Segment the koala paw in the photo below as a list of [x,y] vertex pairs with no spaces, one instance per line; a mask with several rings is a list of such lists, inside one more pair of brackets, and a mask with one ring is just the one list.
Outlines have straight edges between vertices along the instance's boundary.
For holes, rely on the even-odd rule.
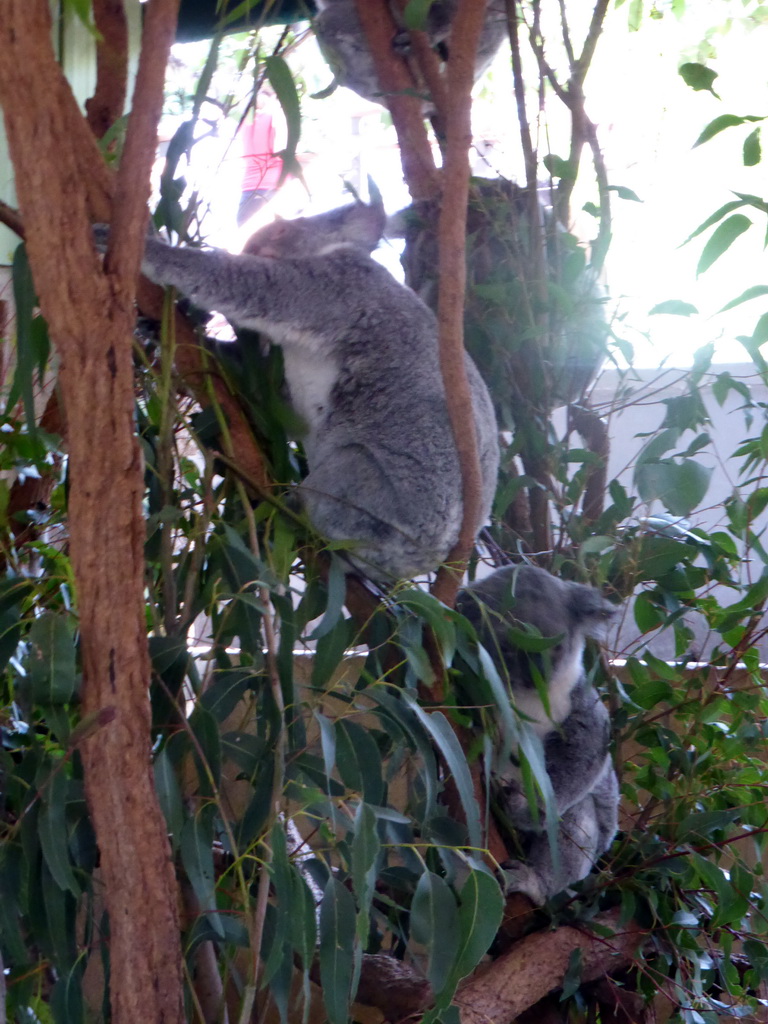
[[106,251],[109,234],[109,226],[104,224],[95,224],[93,227],[93,234],[94,244],[98,252],[102,253]]
[[535,905],[540,906],[546,902],[547,896],[540,878],[537,873],[524,863],[516,860],[509,860],[501,864],[503,892],[507,896],[516,893],[521,893],[527,896]]

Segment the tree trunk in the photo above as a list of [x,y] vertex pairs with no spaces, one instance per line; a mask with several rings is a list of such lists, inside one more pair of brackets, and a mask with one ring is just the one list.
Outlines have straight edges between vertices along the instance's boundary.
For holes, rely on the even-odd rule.
[[[181,959],[175,878],[165,826],[154,791],[150,757],[149,663],[143,600],[144,542],[142,465],[133,425],[133,375],[131,345],[135,280],[103,271],[90,239],[88,180],[82,167],[89,154],[82,144],[85,127],[50,46],[51,22],[47,0],[5,0],[0,27],[0,93],[30,260],[40,303],[61,359],[60,382],[67,425],[70,487],[69,516],[71,555],[77,586],[83,675],[82,706],[84,715],[111,709],[111,720],[82,744],[86,793],[99,846],[109,916],[112,1018],[115,1024],[169,1024],[183,1021]],[[140,223],[133,229],[138,264],[155,130],[144,136],[144,167],[137,166],[132,206]],[[145,17],[155,25],[154,63],[170,42],[177,0],[150,0]],[[162,81],[162,68],[147,69],[150,79]],[[160,96],[153,105],[159,115]]]

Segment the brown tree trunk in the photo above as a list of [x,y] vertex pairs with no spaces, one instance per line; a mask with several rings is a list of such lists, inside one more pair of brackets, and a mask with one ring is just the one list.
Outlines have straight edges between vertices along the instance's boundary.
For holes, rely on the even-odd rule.
[[133,425],[133,378],[131,346],[135,276],[140,256],[157,119],[160,111],[163,69],[174,26],[178,0],[149,0],[147,12],[137,108],[143,105],[143,117],[132,118],[125,152],[135,154],[130,176],[122,167],[121,181],[133,180],[133,191],[121,190],[124,248],[114,273],[104,273],[92,244],[89,216],[93,203],[85,167],[94,150],[86,144],[88,133],[51,49],[51,22],[47,0],[4,0],[0,28],[0,93],[31,265],[42,308],[61,359],[60,384],[66,412],[69,447],[71,556],[77,584],[83,675],[82,702],[84,716],[110,708],[113,718],[82,744],[87,798],[100,850],[110,928],[112,1020],[117,1024],[182,1022],[183,1018],[181,959],[175,879],[165,827],[153,787],[150,758],[149,663],[144,615],[143,568],[142,468]]

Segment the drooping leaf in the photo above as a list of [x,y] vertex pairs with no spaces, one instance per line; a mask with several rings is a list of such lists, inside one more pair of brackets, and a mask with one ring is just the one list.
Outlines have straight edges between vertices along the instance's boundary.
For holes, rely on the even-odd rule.
[[342,780],[348,788],[361,794],[367,804],[378,805],[383,801],[385,787],[382,762],[378,746],[370,732],[358,723],[347,719],[341,719],[336,722],[336,762]]
[[750,300],[768,295],[768,286],[764,285],[756,285],[745,290],[741,295],[727,303],[718,312],[724,312]]
[[163,747],[157,755],[154,762],[154,773],[155,787],[162,812],[164,816],[174,851],[177,850],[184,817],[181,792],[175,770],[168,755],[167,749]]
[[422,709],[408,693],[404,693],[403,698],[439,748],[449,770],[453,776],[465,815],[470,845],[479,849],[482,844],[482,833],[478,806],[476,801],[472,779],[466,757],[453,730],[444,715],[439,710],[430,713]]
[[31,699],[37,703],[58,705],[68,702],[74,693],[76,681],[76,663],[73,633],[69,619],[63,615],[52,612],[45,612],[34,620],[29,632],[29,679]]
[[472,869],[460,892],[458,919],[460,937],[458,953],[448,984],[437,1002],[437,1006],[447,1006],[459,982],[471,973],[488,950],[497,934],[503,914],[504,900],[499,885],[489,872],[478,869]]
[[212,804],[208,804],[185,822],[181,832],[180,850],[182,863],[199,904],[201,913],[206,914],[209,924],[220,937],[224,939],[224,931],[217,911],[213,855],[214,823],[217,808]]
[[729,127],[739,126],[751,121],[759,121],[763,119],[762,117],[752,116],[740,116],[728,114],[724,114],[717,117],[706,126],[694,144],[694,148],[702,144]]
[[332,553],[327,583],[327,591],[328,597],[326,609],[320,622],[310,635],[309,640],[318,640],[330,632],[340,619],[346,595],[346,579],[343,563],[337,554]]
[[285,149],[279,153],[283,160],[283,169],[281,180],[289,173],[301,178],[301,169],[296,158],[296,153],[301,131],[301,116],[300,101],[293,76],[284,58],[277,55],[266,57],[265,63],[266,75],[282,108],[287,128],[287,136]]
[[349,1003],[353,995],[351,991],[353,968],[356,912],[352,894],[335,875],[331,875],[325,888],[319,914],[319,964],[323,998],[330,1024],[347,1024]]
[[45,861],[56,884],[63,890],[68,890],[75,897],[79,896],[80,889],[72,869],[68,844],[68,831],[66,819],[66,803],[69,784],[62,770],[56,770],[52,774],[44,790],[42,804],[38,821],[39,839]]
[[697,266],[697,276],[704,272],[731,246],[734,241],[750,227],[752,223],[749,218],[742,214],[734,214],[720,224],[715,230],[705,245]]
[[378,834],[376,816],[366,803],[360,802],[355,815],[353,840],[351,846],[351,870],[352,880],[358,903],[358,913],[356,931],[361,948],[367,944],[369,931],[371,901],[374,893],[376,864],[381,849],[381,845]]
[[412,901],[410,917],[410,928],[413,939],[425,947],[427,958],[427,977],[436,996],[443,992],[451,979],[460,944],[459,912],[455,896],[444,880],[429,870],[420,875]]
[[746,138],[743,145],[743,162],[745,166],[754,166],[760,163],[761,157],[761,152],[760,129],[756,128]]

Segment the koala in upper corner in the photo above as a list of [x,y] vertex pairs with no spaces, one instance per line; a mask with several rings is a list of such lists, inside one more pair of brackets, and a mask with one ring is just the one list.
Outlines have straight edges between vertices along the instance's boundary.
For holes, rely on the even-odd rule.
[[[323,56],[335,74],[336,81],[368,99],[378,102],[384,101],[374,65],[353,0],[316,0],[319,12],[312,24]],[[508,34],[505,0],[489,0],[479,42],[475,66],[475,82],[485,72]],[[457,7],[457,0],[433,0],[426,16],[424,30],[432,47],[443,64],[450,57],[451,30]],[[391,3],[390,7],[399,30],[393,38],[393,49],[402,56],[406,56],[409,49],[409,32],[402,24],[402,12],[398,3]]]
[[[273,222],[253,235],[240,256],[217,250],[172,247],[152,237],[147,241],[141,270],[154,282],[173,286],[198,307],[222,313],[237,326],[259,331],[282,348],[289,399],[307,429],[302,439],[310,470],[298,490],[313,526],[328,540],[348,542],[348,559],[356,569],[382,584],[434,570],[447,556],[458,537],[462,514],[461,474],[439,365],[436,317],[419,298],[370,257],[383,231],[385,216],[380,206],[357,203],[316,216]],[[482,514],[487,519],[495,490],[499,456],[496,421],[488,390],[468,355],[466,366],[472,396],[483,483]],[[104,229],[97,228],[97,241],[103,241]]]
[[[522,787],[518,765],[514,760],[495,766],[493,780],[500,821],[514,827],[521,857],[504,865],[508,891],[524,892],[537,905],[588,874],[599,856],[609,848],[616,832],[619,797],[618,784],[610,756],[610,720],[606,708],[585,676],[582,659],[586,637],[600,637],[617,609],[593,587],[562,580],[535,566],[506,566],[460,592],[456,607],[474,624],[480,638],[509,687],[514,704],[543,742],[545,761],[559,816],[557,864],[543,828],[543,813],[535,820]],[[509,630],[533,625],[543,637],[558,637],[558,642],[540,655],[516,647]],[[538,672],[547,685],[548,709],[544,706],[534,681]]]

